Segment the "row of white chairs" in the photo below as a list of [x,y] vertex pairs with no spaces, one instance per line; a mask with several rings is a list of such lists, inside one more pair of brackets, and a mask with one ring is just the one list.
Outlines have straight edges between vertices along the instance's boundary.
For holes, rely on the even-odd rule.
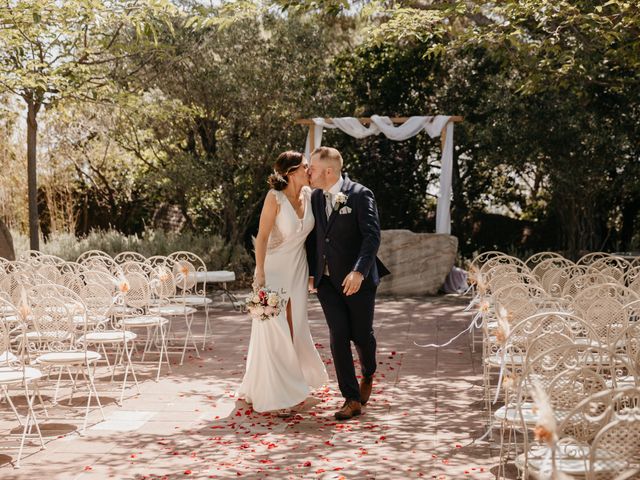
[[[16,466],[20,464],[26,439],[34,435],[44,447],[35,406],[41,407],[44,416],[48,417],[46,403],[40,394],[40,385],[45,383],[53,388],[51,405],[57,405],[65,383],[70,391],[69,405],[78,391],[86,388],[87,398],[81,431],[85,430],[92,403],[102,411],[99,392],[96,388],[95,377],[98,365],[104,365],[112,383],[118,369],[124,370],[118,399],[121,404],[129,381],[138,389],[136,366],[150,362],[146,359],[155,354],[157,360],[150,361],[156,370],[155,379],[159,379],[163,366],[170,370],[169,354],[178,353],[181,364],[189,347],[199,356],[199,350],[192,329],[197,306],[205,309],[203,348],[210,332],[209,315],[210,300],[206,295],[206,283],[200,286],[196,273],[206,271],[205,263],[191,252],[177,252],[173,255],[144,258],[133,252],[126,252],[113,258],[103,252],[94,251],[83,254],[76,262],[67,262],[56,257],[31,252],[15,261],[0,260],[0,384],[5,402],[22,428]],[[26,397],[27,414],[21,416],[10,398],[17,393]]]
[[[524,477],[549,478],[563,474],[592,479],[634,478],[640,475],[640,388],[640,296],[635,288],[634,263],[608,254],[591,254],[576,264],[550,252],[538,254],[525,261],[497,252],[489,252],[474,259],[471,270],[475,296],[472,302],[481,318],[486,409],[490,423],[500,431],[500,458],[499,477],[504,478],[506,465],[513,460]],[[540,389],[554,421],[550,431],[541,414],[531,392]],[[584,413],[595,402],[602,402],[601,411],[592,418]],[[559,272],[569,272],[563,285],[558,279],[563,276]],[[530,437],[534,433],[548,432],[534,440]],[[499,401],[505,405],[494,410],[493,405]],[[572,290],[564,290],[569,280]]]

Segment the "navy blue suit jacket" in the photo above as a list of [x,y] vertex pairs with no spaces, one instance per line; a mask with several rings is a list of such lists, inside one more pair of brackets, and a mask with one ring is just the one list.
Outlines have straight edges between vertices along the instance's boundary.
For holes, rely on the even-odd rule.
[[347,197],[347,203],[339,209],[346,207],[352,210],[348,213],[341,214],[334,209],[328,219],[326,215],[326,200],[322,189],[314,190],[311,197],[312,210],[316,220],[314,229],[307,238],[306,245],[310,276],[314,276],[314,283],[316,287],[321,283],[326,262],[332,283],[342,291],[341,283],[351,271],[361,272],[364,278],[361,288],[377,286],[381,277],[390,273],[376,256],[381,240],[379,219],[374,195],[369,189],[360,184],[353,182],[345,175],[341,190]]

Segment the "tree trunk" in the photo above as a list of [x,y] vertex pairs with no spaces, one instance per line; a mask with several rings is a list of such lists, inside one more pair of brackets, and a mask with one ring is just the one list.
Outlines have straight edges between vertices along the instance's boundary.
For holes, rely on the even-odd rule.
[[39,250],[39,218],[37,200],[36,151],[37,141],[37,115],[41,104],[31,99],[26,101],[28,106],[27,125],[27,163],[28,185],[29,222],[30,238],[30,249],[35,250]]
[[0,220],[0,257],[5,258],[12,261],[15,260],[15,254],[12,237],[10,232],[2,220]]

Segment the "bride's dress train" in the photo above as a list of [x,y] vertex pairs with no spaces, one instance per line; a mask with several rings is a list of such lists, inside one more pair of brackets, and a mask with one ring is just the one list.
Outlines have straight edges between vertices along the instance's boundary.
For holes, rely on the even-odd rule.
[[[290,408],[305,400],[312,389],[324,385],[328,380],[326,369],[316,349],[310,332],[307,315],[308,289],[308,268],[304,241],[314,226],[314,219],[310,203],[311,188],[304,187],[302,191],[304,208],[302,220],[298,217],[295,210],[283,192],[270,189],[269,195],[275,195],[279,209],[268,243],[264,269],[266,287],[280,292],[286,302],[279,316],[265,321],[253,319],[245,375],[237,392],[239,397],[253,404],[254,411],[263,412]],[[290,305],[293,333],[293,341],[287,320],[286,307],[288,301]]]

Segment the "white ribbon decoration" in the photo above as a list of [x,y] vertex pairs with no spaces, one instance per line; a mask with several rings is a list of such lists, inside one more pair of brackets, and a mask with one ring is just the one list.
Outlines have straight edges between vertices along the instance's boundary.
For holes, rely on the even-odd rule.
[[338,129],[355,138],[361,139],[373,135],[383,134],[391,140],[400,141],[410,138],[425,130],[432,139],[441,134],[446,127],[446,136],[441,159],[440,189],[436,214],[436,233],[450,234],[451,230],[450,211],[452,173],[453,165],[453,122],[449,121],[451,117],[442,115],[432,116],[417,116],[409,117],[407,121],[396,127],[388,116],[371,115],[371,125],[366,127],[355,117],[339,117],[330,119],[332,123],[328,123],[323,118],[317,117],[312,119],[314,123],[309,129],[305,147],[305,156],[309,159],[311,152],[311,138],[313,134],[313,144],[315,148],[321,146],[322,141],[323,129]]
[[484,312],[480,309],[474,316],[470,324],[463,330],[449,340],[443,344],[419,344],[414,341],[414,345],[425,348],[440,348],[448,346],[464,334],[471,332],[474,328],[478,329],[482,327],[483,322],[484,318]]

